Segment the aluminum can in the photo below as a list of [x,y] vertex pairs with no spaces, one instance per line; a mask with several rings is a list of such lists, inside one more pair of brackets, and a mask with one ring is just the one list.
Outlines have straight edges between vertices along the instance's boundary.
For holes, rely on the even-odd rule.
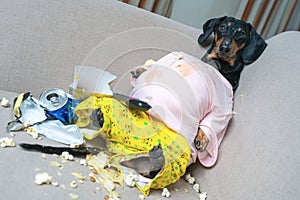
[[56,88],[52,88],[45,90],[40,96],[39,100],[43,103],[46,108],[46,113],[48,114],[50,118],[59,120],[63,123],[65,124],[69,124],[73,123],[74,119],[74,110],[77,105],[78,105],[78,101],[76,99],[72,99],[67,93],[60,89]]

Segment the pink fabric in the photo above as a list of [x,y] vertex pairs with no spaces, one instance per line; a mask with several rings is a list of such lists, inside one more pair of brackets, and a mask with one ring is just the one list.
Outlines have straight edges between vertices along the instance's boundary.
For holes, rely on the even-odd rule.
[[[233,94],[230,84],[216,69],[200,60],[183,52],[173,52],[160,59],[138,78],[132,91],[131,96],[147,101],[153,107],[148,111],[152,116],[159,117],[167,126],[186,137],[191,147],[191,162],[195,162],[198,158],[203,166],[210,167],[214,165],[218,156],[218,149],[226,131],[227,126],[232,116]],[[205,152],[199,153],[194,146],[194,139],[198,131],[199,126],[209,138],[209,143]]]

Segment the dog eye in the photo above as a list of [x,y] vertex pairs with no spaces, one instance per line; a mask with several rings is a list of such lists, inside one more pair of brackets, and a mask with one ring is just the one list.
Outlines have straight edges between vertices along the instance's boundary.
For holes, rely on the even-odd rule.
[[235,32],[235,35],[236,39],[242,39],[246,37],[246,35],[245,31],[241,30],[239,30]]
[[227,26],[225,25],[220,25],[218,28],[220,32],[224,32],[227,31]]

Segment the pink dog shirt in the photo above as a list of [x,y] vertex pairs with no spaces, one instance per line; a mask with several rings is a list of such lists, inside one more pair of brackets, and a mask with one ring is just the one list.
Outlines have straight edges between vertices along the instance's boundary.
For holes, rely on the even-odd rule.
[[[153,107],[149,111],[150,115],[160,118],[168,127],[185,136],[191,147],[191,162],[196,162],[197,156],[203,166],[210,167],[214,165],[218,156],[218,149],[226,131],[229,122],[232,116],[233,98],[233,92],[230,84],[216,69],[200,60],[183,52],[173,52],[160,59],[145,72],[139,76],[132,91],[131,96],[145,101]],[[194,139],[197,134],[199,126],[209,139],[209,142],[206,151],[199,153],[194,146]]]

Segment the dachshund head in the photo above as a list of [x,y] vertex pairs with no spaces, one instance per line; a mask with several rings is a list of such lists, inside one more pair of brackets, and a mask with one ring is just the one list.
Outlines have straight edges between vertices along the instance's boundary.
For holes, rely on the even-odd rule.
[[202,59],[205,62],[212,65],[217,68],[220,72],[231,84],[234,92],[236,90],[239,84],[240,75],[242,70],[244,66],[252,63],[258,59],[265,49],[267,45],[263,38],[257,33],[250,23],[247,23],[241,20],[230,17],[224,16],[224,17],[209,19],[203,26],[203,34],[200,35],[198,39],[198,44],[203,45],[213,32],[214,34],[214,38],[212,44],[210,48]]
[[235,66],[237,60],[246,64],[250,64],[259,58],[259,57],[263,52],[267,45],[264,40],[255,30],[250,23],[245,22],[231,17],[224,16],[224,17],[209,19],[203,26],[203,34],[200,35],[198,39],[199,44],[203,44],[209,37],[214,32],[214,38],[213,43],[211,47],[208,51],[208,58],[213,59],[220,59],[227,62],[231,66]]

